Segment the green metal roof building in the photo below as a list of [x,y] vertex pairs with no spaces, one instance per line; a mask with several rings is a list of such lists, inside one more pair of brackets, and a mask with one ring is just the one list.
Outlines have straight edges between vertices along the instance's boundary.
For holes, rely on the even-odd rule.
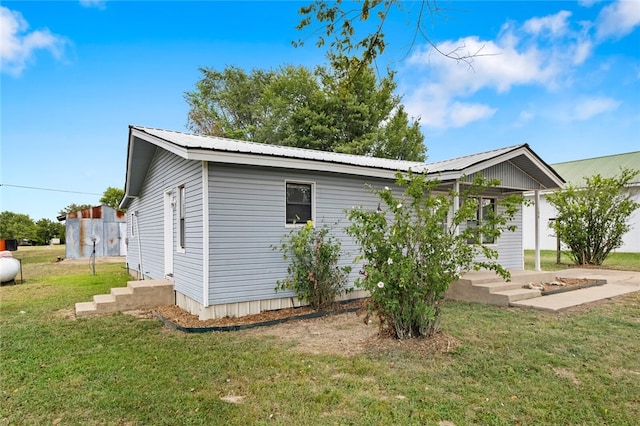
[[[598,174],[605,178],[612,178],[620,175],[621,168],[640,170],[640,150],[634,152],[586,159],[555,164],[551,164],[555,171],[563,177],[567,183],[572,185],[581,186],[585,184],[585,177],[589,177]],[[640,184],[640,174],[634,180],[634,184]]]
[[[640,170],[640,151],[599,157],[553,164],[550,165],[568,184],[580,187],[586,184],[585,178],[599,174],[605,178],[611,178],[619,176],[622,168]],[[541,231],[540,248],[544,250],[555,250],[556,242],[553,230],[549,226],[549,219],[555,217],[557,211],[546,201],[544,190],[540,197],[540,202],[539,206]],[[640,210],[636,210],[630,218],[632,229],[623,238],[623,245],[616,251],[627,252],[640,252]],[[534,249],[535,245],[534,235],[535,213],[533,206],[524,206],[523,211],[523,244],[525,249]],[[640,174],[628,186],[627,191],[636,201],[640,203]],[[533,201],[533,193],[526,196]]]

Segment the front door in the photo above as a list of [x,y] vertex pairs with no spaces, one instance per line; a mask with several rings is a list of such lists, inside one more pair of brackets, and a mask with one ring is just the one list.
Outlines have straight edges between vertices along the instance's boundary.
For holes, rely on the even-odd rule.
[[173,197],[173,190],[166,190],[164,198],[164,273],[166,278],[173,279],[173,263],[174,241],[174,207],[175,203]]

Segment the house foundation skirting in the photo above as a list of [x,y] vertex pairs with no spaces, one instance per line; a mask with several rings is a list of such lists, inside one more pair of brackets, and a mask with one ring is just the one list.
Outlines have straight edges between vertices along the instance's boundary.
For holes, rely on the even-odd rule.
[[[244,302],[240,302],[212,305],[205,307],[200,303],[189,297],[176,291],[176,305],[194,315],[198,316],[200,320],[215,319],[227,317],[240,317],[259,313],[265,311],[289,308],[304,306],[297,297],[286,297],[263,300]],[[355,290],[341,296],[336,300],[340,301],[363,298],[368,296],[368,292],[361,290]]]

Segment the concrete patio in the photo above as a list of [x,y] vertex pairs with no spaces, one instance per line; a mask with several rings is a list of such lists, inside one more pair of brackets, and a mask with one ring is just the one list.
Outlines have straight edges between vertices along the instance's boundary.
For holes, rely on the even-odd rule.
[[[475,271],[465,274],[460,280],[453,283],[447,292],[446,297],[450,299],[498,305],[538,309],[556,312],[573,307],[630,293],[640,291],[640,272],[597,269],[572,268],[563,270],[550,272],[543,272],[516,270],[512,271],[512,281],[507,283],[491,271]],[[552,280],[556,277],[571,278],[585,278],[597,280],[606,280],[607,284],[554,294],[544,295],[538,290],[525,288],[527,283]]]

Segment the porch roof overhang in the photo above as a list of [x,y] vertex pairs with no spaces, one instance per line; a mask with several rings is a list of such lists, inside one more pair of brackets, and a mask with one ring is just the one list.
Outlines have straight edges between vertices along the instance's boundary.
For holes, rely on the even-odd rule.
[[184,159],[220,163],[282,168],[298,170],[309,170],[379,178],[394,179],[397,172],[409,172],[424,173],[443,182],[454,182],[502,163],[507,163],[528,176],[537,188],[507,188],[516,191],[557,188],[563,186],[564,180],[526,144],[518,145],[433,163],[414,162],[320,151],[233,140],[219,137],[201,136],[172,131],[136,126],[129,126],[129,135],[125,190],[125,195],[119,207],[127,208],[131,201],[140,194],[147,172],[157,148],[162,148]]

